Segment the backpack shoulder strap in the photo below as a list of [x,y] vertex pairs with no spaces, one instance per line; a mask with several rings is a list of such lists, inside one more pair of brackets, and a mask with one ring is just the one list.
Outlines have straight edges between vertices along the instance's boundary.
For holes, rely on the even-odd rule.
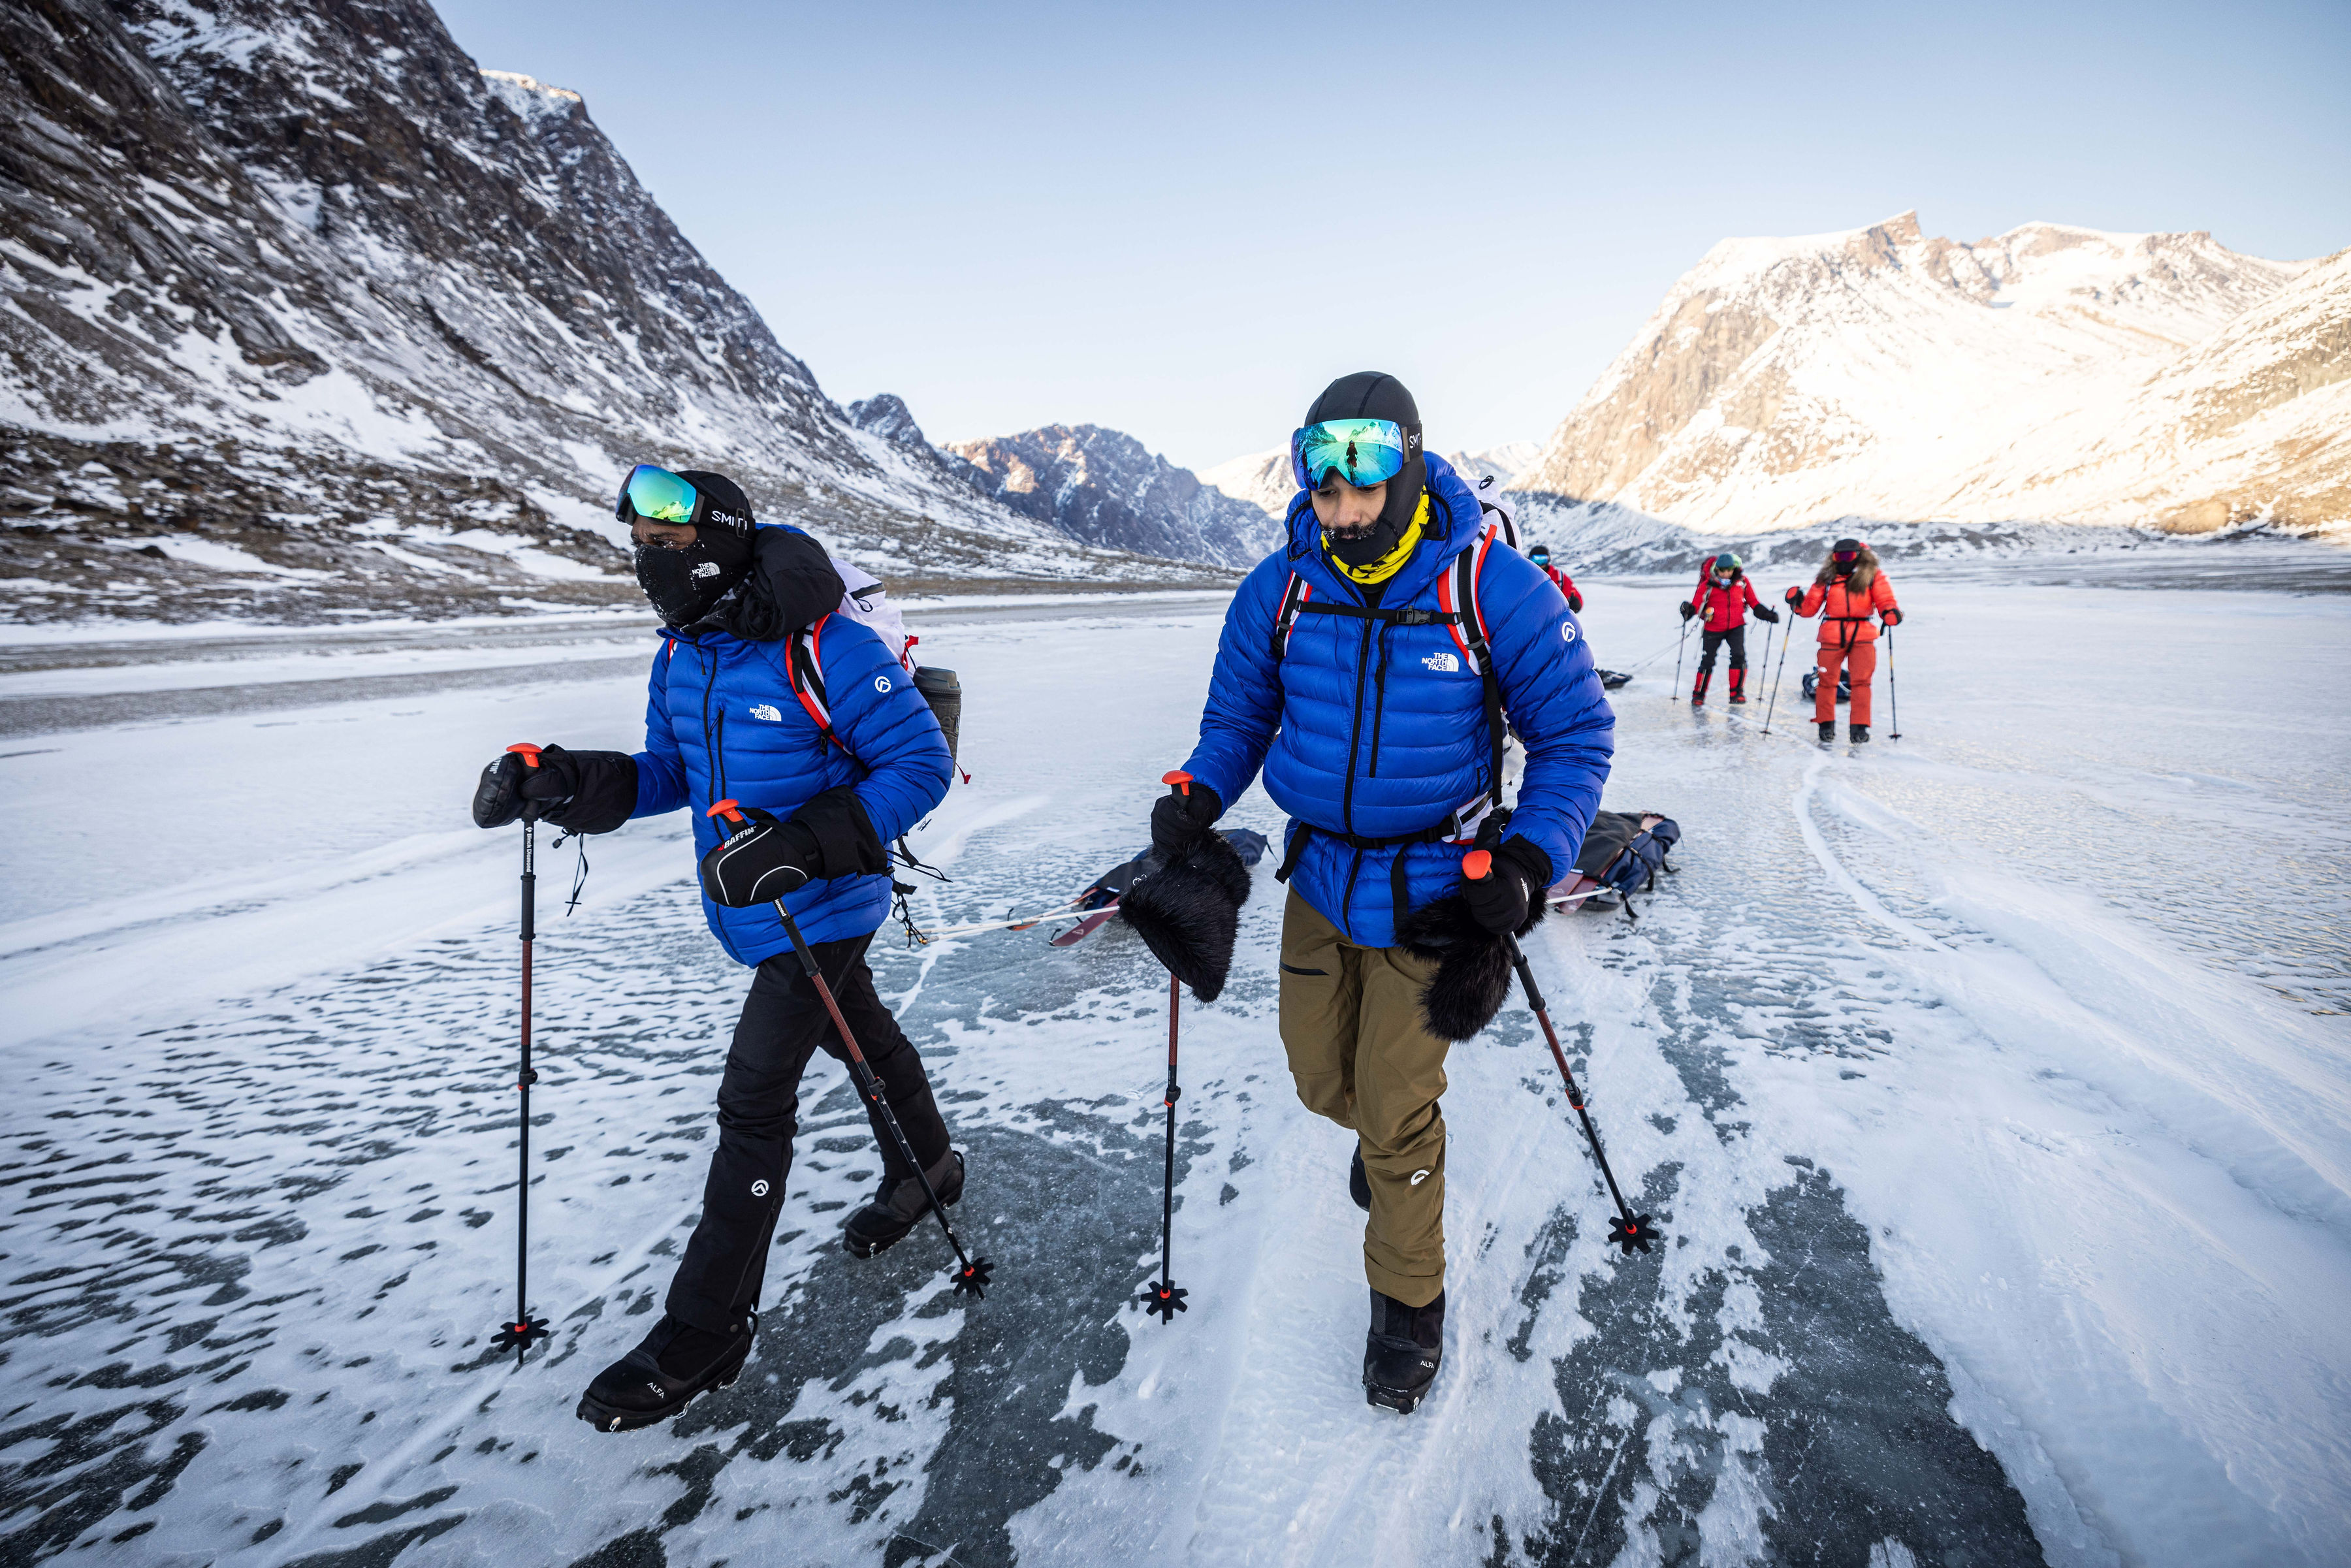
[[1285,657],[1290,634],[1298,616],[1311,598],[1311,587],[1301,576],[1292,571],[1286,583],[1272,630],[1270,653],[1272,660],[1278,664]]
[[1499,684],[1479,599],[1479,585],[1486,557],[1501,537],[1499,525],[1489,525],[1476,541],[1454,558],[1438,581],[1439,601],[1450,632],[1483,684],[1490,746],[1489,796],[1498,807],[1502,801],[1505,724]]
[[831,618],[829,613],[808,627],[789,633],[783,642],[786,672],[794,695],[824,736],[845,752],[849,749],[833,729],[820,659],[820,639],[822,628]]

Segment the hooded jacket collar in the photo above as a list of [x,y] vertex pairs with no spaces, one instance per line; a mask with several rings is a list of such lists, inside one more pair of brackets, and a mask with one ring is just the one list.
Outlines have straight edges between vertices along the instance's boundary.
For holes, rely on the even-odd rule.
[[[1474,493],[1444,459],[1432,454],[1425,457],[1430,508],[1420,548],[1384,585],[1382,602],[1392,607],[1406,604],[1435,582],[1448,562],[1475,540],[1482,510]],[[1311,493],[1301,490],[1294,497],[1285,521],[1290,541],[1286,551],[1290,570],[1305,579],[1318,595],[1343,602],[1364,602],[1361,589],[1331,569],[1322,547],[1321,528],[1311,506]]]
[[812,537],[786,525],[760,524],[754,532],[752,567],[743,580],[705,616],[685,629],[662,628],[663,634],[698,643],[714,633],[747,642],[774,642],[811,624],[839,607],[846,589],[825,550]]

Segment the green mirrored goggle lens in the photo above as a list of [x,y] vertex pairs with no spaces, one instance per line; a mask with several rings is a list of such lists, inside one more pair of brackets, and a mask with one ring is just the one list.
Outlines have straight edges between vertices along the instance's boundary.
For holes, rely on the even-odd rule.
[[625,521],[630,510],[647,519],[665,523],[692,523],[699,495],[692,485],[675,474],[655,466],[641,464],[632,469],[622,489],[620,514]]
[[1318,488],[1325,473],[1335,468],[1349,484],[1366,487],[1395,476],[1405,465],[1405,438],[1402,425],[1386,420],[1352,419],[1327,421],[1301,428],[1293,434],[1291,447],[1293,478],[1301,488]]

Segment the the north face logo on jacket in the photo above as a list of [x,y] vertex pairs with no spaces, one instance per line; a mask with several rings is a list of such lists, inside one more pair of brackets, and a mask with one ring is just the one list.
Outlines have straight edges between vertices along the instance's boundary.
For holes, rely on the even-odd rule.
[[1422,662],[1425,667],[1438,673],[1458,673],[1461,666],[1458,655],[1450,652],[1439,652],[1426,656]]
[[752,706],[748,710],[750,717],[768,722],[781,722],[782,715],[776,706],[765,704]]

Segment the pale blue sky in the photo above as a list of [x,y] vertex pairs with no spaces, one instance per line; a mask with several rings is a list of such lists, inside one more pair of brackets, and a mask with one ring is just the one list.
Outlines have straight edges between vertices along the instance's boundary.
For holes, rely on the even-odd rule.
[[1915,206],[1928,232],[1969,240],[2038,219],[2122,231],[2207,228],[2231,248],[2275,258],[2325,255],[2351,242],[2351,3],[1900,5],[1237,5],[615,4],[609,0],[435,0],[454,36],[482,64],[571,88],[688,235],[841,402],[889,390],[941,441],[1080,421],[1116,426],[1192,467],[1283,444],[1311,394],[1336,373],[1379,367],[1414,387],[1435,449],[1544,438],[1677,277],[1720,237],[1850,229]]

